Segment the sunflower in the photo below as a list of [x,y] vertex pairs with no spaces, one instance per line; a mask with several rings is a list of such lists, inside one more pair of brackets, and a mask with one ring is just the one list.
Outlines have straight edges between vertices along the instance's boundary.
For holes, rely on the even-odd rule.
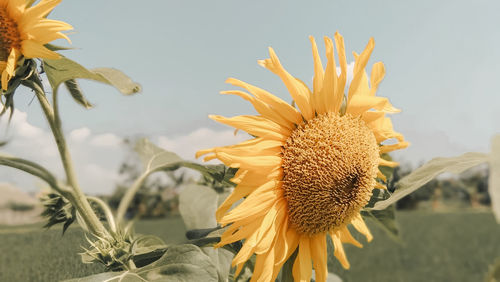
[[[348,228],[349,223],[370,242],[372,236],[360,214],[361,209],[367,204],[375,188],[384,188],[385,178],[378,166],[395,167],[397,163],[380,158],[382,154],[409,146],[401,134],[394,131],[390,120],[384,114],[400,112],[385,98],[374,95],[385,73],[384,65],[380,62],[374,64],[369,78],[364,70],[375,43],[371,38],[361,55],[354,53],[355,61],[352,80],[346,94],[347,66],[343,37],[337,32],[334,37],[340,68],[339,73],[336,66],[333,41],[325,36],[327,65],[323,68],[314,38],[310,37],[314,62],[313,91],[306,84],[288,73],[283,67],[273,49],[269,47],[270,59],[260,60],[259,64],[279,76],[286,86],[298,109],[264,90],[233,78],[228,78],[227,83],[240,87],[248,91],[225,91],[221,93],[237,95],[250,102],[260,115],[245,115],[228,118],[214,115],[210,117],[216,121],[247,132],[255,138],[234,145],[197,151],[197,157],[205,155],[205,161],[217,158],[229,167],[239,168],[232,181],[238,185],[218,209],[216,215],[218,222],[227,227],[217,247],[244,239],[243,246],[232,262],[238,273],[253,253],[257,255],[252,281],[273,281],[288,258],[298,249],[293,266],[293,276],[296,281],[309,281],[314,267],[317,281],[325,281],[327,276],[327,234],[334,244],[334,254],[345,269],[350,267],[343,248],[343,242],[363,247],[351,234]],[[243,198],[242,202],[232,209],[233,204]]]
[[42,0],[36,5],[32,6],[28,5],[26,0],[0,0],[0,60],[1,82],[2,89],[6,90],[8,86],[8,81],[13,77],[18,60],[22,55],[26,58],[39,58],[56,59],[61,56],[43,46],[56,39],[65,39],[70,42],[69,38],[60,31],[72,30],[72,26],[63,22],[45,18],[61,0]]

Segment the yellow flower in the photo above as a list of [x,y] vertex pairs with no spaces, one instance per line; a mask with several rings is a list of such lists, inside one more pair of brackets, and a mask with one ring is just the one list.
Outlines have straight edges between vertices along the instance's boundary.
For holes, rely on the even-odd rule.
[[[352,237],[347,227],[349,223],[369,241],[373,238],[359,212],[368,202],[374,188],[386,188],[377,178],[386,181],[378,166],[397,166],[397,163],[384,160],[379,155],[409,146],[401,134],[394,131],[390,120],[384,114],[398,112],[386,98],[374,96],[385,73],[383,63],[379,62],[373,65],[369,81],[364,69],[375,44],[372,38],[361,55],[354,53],[355,61],[352,80],[346,94],[347,66],[343,38],[337,32],[334,37],[341,71],[337,73],[333,43],[330,38],[325,37],[327,66],[323,69],[314,38],[310,37],[314,61],[313,92],[304,83],[292,76],[284,69],[274,51],[270,48],[270,59],[260,60],[260,64],[280,77],[286,86],[299,110],[264,90],[233,78],[226,80],[230,84],[244,88],[251,94],[241,91],[225,91],[221,93],[237,95],[252,103],[259,115],[245,115],[228,118],[219,116],[210,116],[214,120],[247,132],[256,138],[234,145],[197,151],[197,157],[208,154],[204,160],[218,159],[228,166],[240,169],[232,180],[237,185],[233,192],[218,209],[216,215],[218,222],[229,227],[222,236],[220,246],[244,239],[243,246],[232,262],[239,272],[253,253],[257,255],[252,281],[274,281],[284,262],[299,248],[293,267],[293,274],[296,281],[309,281],[314,267],[317,281],[326,281],[327,272],[327,234],[333,241],[335,255],[345,269],[350,267],[341,244],[350,243],[361,248],[360,243]],[[242,202],[231,211],[231,206],[243,198]],[[392,144],[381,143],[389,139],[393,140]]]
[[72,30],[72,26],[66,23],[59,21],[47,19],[46,17],[61,0],[42,0],[36,5],[28,7],[26,0],[0,0],[0,61],[1,85],[3,90],[7,90],[8,82],[14,75],[18,59],[22,56],[26,58],[40,58],[55,59],[60,58],[60,55],[46,48],[43,45],[57,39],[63,38],[70,42],[69,38],[60,31]]

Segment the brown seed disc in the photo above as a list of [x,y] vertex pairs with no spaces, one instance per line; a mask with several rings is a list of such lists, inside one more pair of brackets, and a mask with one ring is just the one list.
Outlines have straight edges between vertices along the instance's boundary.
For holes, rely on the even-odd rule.
[[17,24],[9,15],[7,11],[6,12],[6,7],[0,7],[0,61],[7,61],[9,55],[12,48],[21,49],[21,39]]
[[312,235],[331,230],[344,225],[367,204],[371,196],[377,173],[379,154],[379,148],[373,133],[360,118],[347,115],[341,116],[328,112],[313,119],[295,129],[287,140],[283,150],[283,167],[284,175],[283,182],[284,194],[288,204],[289,217],[293,226],[299,233]]

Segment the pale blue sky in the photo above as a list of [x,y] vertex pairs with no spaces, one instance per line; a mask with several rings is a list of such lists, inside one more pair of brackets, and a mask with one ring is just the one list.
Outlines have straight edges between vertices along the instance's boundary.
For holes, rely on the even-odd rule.
[[[488,150],[491,135],[500,132],[500,95],[497,85],[500,74],[500,1],[432,1],[428,0],[412,1],[283,1],[166,1],[97,0],[75,1],[65,0],[49,16],[74,25],[75,33],[70,35],[76,50],[65,51],[65,55],[90,68],[105,66],[119,68],[142,85],[144,92],[133,97],[124,97],[110,87],[93,83],[82,83],[89,99],[97,105],[93,110],[84,110],[65,95],[61,100],[65,127],[68,131],[86,126],[96,133],[112,133],[122,136],[139,134],[174,136],[186,135],[202,127],[221,130],[228,129],[208,119],[207,114],[237,115],[253,113],[252,106],[239,98],[219,95],[219,91],[229,89],[224,83],[227,77],[232,76],[269,90],[287,101],[291,99],[278,77],[257,65],[256,60],[268,58],[267,47],[272,46],[289,72],[307,82],[311,81],[313,73],[309,35],[315,36],[323,53],[322,36],[332,36],[337,29],[345,38],[348,61],[352,60],[351,51],[361,52],[370,37],[374,36],[376,44],[368,70],[375,61],[383,61],[388,72],[377,95],[388,97],[403,112],[392,117],[395,128],[406,136],[413,146],[397,156],[403,159],[415,161],[436,156],[454,155],[469,150]],[[16,107],[28,113],[28,121],[35,126],[47,128],[36,103],[28,106],[32,95],[16,95]]]

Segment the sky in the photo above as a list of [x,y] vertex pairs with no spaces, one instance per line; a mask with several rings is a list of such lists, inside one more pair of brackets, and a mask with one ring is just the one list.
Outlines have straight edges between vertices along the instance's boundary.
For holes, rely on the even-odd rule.
[[[387,1],[261,1],[166,1],[97,0],[75,1],[65,0],[48,17],[70,23],[75,29],[70,34],[72,45],[59,41],[55,43],[76,48],[62,54],[89,68],[113,67],[121,70],[143,86],[140,94],[125,97],[112,87],[94,82],[80,81],[88,99],[97,106],[87,111],[75,103],[65,91],[60,92],[60,106],[64,127],[82,186],[87,193],[109,193],[118,179],[118,168],[128,152],[121,140],[128,137],[147,136],[163,148],[175,151],[185,158],[194,159],[195,150],[212,146],[231,144],[246,138],[241,135],[234,136],[231,129],[208,119],[209,113],[230,116],[255,113],[250,104],[239,98],[219,95],[220,91],[233,89],[223,82],[229,77],[234,77],[266,89],[287,101],[292,100],[279,78],[257,64],[257,60],[268,58],[268,47],[272,46],[288,72],[312,85],[313,67],[309,35],[316,37],[321,54],[324,54],[323,36],[332,36],[337,30],[344,36],[348,62],[353,61],[351,51],[362,52],[370,37],[374,37],[376,44],[367,68],[369,73],[373,62],[382,61],[386,68],[386,76],[378,91],[379,96],[387,97],[402,112],[392,116],[394,128],[405,135],[412,146],[393,155],[397,160],[415,165],[438,156],[453,156],[469,151],[488,152],[491,136],[500,133],[500,95],[497,84],[500,73],[500,17],[500,1]],[[17,111],[9,128],[3,116],[0,122],[0,138],[10,140],[1,152],[30,159],[46,165],[58,175],[63,176],[54,143],[38,104],[29,91],[20,91],[15,98]],[[39,185],[35,179],[0,166],[0,182],[12,182],[26,190],[34,191]]]

